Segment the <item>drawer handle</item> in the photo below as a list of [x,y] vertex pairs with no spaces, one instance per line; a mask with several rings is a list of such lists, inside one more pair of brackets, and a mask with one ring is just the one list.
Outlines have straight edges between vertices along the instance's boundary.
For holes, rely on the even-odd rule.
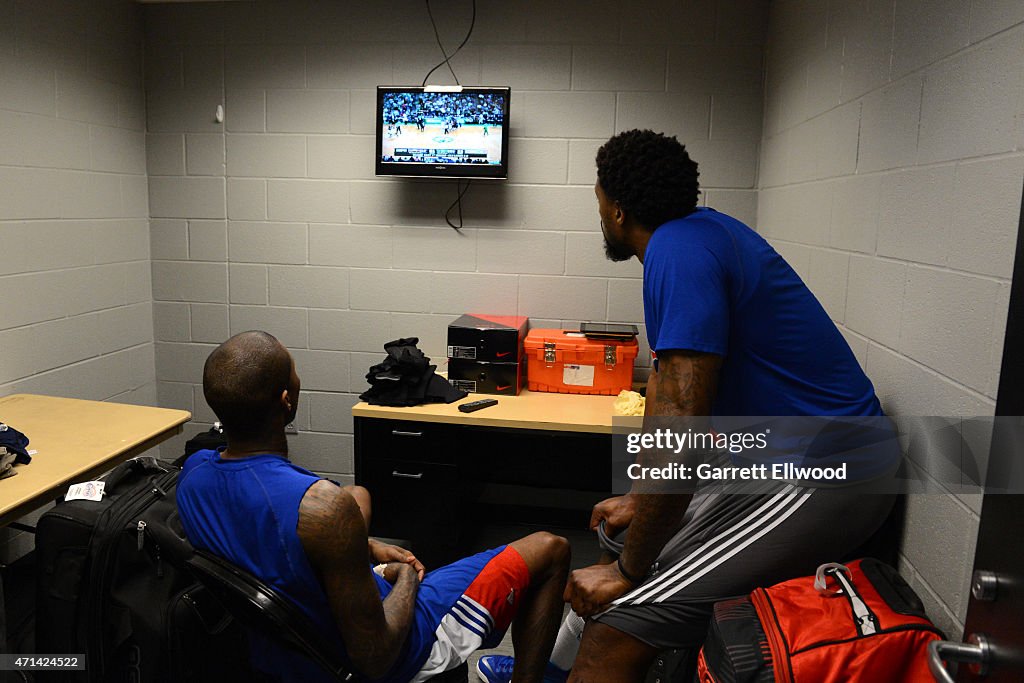
[[396,430],[392,430],[392,436],[415,437],[423,437],[423,432],[421,431],[417,432]]
[[414,474],[410,473],[405,473],[397,471],[393,471],[391,476],[398,478],[417,479],[422,479],[424,473],[418,473]]

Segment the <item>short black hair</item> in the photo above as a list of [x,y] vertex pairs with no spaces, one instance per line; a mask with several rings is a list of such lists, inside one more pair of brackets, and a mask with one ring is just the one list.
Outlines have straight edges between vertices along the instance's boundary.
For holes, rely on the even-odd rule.
[[699,191],[697,163],[690,158],[684,146],[674,137],[648,130],[633,129],[616,134],[598,150],[596,157],[598,181],[604,193],[643,226],[652,230],[670,220],[684,217],[696,209]]
[[265,430],[283,391],[289,388],[293,364],[288,353],[276,338],[264,331],[248,331],[233,336],[215,349],[205,361],[203,380],[204,397],[230,436],[241,437],[258,435]]

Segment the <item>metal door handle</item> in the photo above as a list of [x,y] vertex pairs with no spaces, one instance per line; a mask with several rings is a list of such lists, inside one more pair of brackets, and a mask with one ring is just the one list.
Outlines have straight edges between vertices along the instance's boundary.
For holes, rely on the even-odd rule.
[[414,474],[401,472],[397,471],[393,471],[392,474],[393,477],[401,478],[414,479],[421,479],[423,476],[423,472]]
[[392,436],[417,437],[423,437],[423,432],[421,431],[417,432],[396,430],[392,430]]
[[940,683],[954,683],[954,679],[945,667],[945,660],[970,664],[973,672],[980,676],[987,675],[991,654],[991,649],[988,639],[982,634],[971,634],[968,639],[968,643],[948,641],[933,641],[928,644],[928,658],[929,668],[936,681]]

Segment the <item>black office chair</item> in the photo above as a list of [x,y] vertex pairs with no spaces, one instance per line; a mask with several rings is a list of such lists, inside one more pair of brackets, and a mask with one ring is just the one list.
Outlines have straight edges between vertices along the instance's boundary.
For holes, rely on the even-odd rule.
[[[361,679],[340,656],[306,616],[288,600],[258,578],[219,557],[204,551],[197,550],[184,562],[196,579],[210,591],[237,620],[272,641],[279,643],[311,660],[339,681],[355,682]],[[466,683],[468,679],[468,666],[464,665],[430,679],[436,683]]]

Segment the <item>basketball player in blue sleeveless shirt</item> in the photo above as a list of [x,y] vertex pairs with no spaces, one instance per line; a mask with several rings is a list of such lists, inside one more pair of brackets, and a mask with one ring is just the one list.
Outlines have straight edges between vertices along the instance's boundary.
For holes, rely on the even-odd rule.
[[[290,462],[284,427],[295,418],[301,385],[290,353],[270,334],[253,331],[234,336],[212,352],[204,367],[204,397],[224,425],[229,443],[225,451],[197,451],[186,463],[176,492],[181,519],[189,540],[197,547],[215,553],[265,581],[291,601],[314,623],[358,673],[371,680],[402,682],[423,680],[458,666],[476,649],[497,646],[511,622],[513,643],[517,653],[513,681],[541,681],[560,618],[570,550],[564,538],[540,532],[430,572],[407,550],[367,539],[371,497],[363,487],[337,485]],[[283,681],[326,681],[334,679],[298,655],[254,635],[250,643],[254,667]]]

